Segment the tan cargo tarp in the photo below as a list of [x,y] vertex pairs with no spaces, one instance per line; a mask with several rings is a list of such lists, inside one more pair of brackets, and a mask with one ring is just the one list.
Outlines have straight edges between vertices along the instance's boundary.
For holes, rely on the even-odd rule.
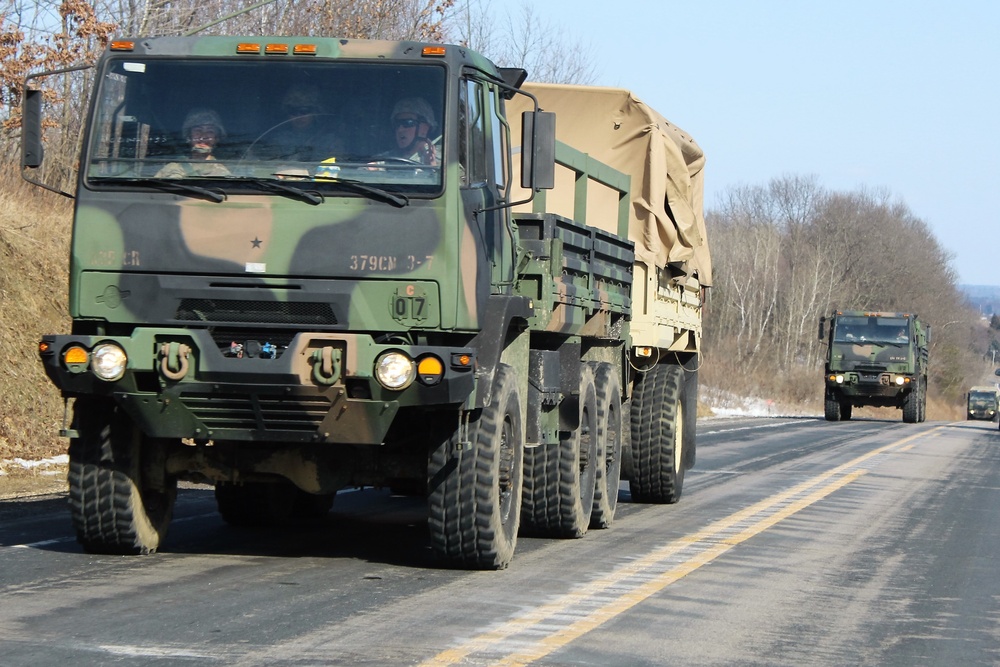
[[[703,212],[703,182],[704,154],[694,140],[625,89],[552,84],[526,83],[522,88],[538,98],[542,110],[556,112],[556,131],[558,140],[614,168],[631,176],[632,200],[629,237],[635,243],[637,260],[663,268],[668,263],[681,265],[687,274],[697,276],[702,285],[711,285],[711,265]],[[519,94],[508,102],[507,108],[516,144],[520,142],[520,113],[530,108],[530,100]],[[555,210],[550,204],[549,209],[571,217],[572,211]],[[561,187],[557,178],[557,196]]]

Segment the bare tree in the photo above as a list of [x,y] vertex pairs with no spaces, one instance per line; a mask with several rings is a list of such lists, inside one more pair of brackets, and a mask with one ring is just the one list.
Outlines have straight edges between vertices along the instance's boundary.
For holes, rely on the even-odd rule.
[[448,25],[461,43],[481,52],[501,66],[520,67],[528,71],[530,78],[536,82],[588,84],[594,80],[594,63],[589,47],[579,42],[573,42],[557,27],[543,20],[531,3],[523,2],[516,14],[506,11],[498,12],[489,0],[467,0],[459,3],[450,15]]

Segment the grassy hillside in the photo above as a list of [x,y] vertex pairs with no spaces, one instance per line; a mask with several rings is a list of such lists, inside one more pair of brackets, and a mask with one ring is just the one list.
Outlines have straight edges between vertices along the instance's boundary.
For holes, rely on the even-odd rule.
[[[62,402],[58,393],[45,376],[37,355],[37,342],[43,333],[65,332],[69,330],[69,320],[65,313],[71,201],[23,182],[18,174],[8,171],[0,174],[0,306],[0,345],[5,363],[0,375],[0,461],[17,457],[31,459],[42,458],[65,452],[67,442],[56,435],[62,421]],[[0,462],[0,473],[5,472]]]

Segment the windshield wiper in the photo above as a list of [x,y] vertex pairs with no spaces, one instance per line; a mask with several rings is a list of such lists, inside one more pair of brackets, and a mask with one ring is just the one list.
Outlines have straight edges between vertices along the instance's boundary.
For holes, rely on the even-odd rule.
[[323,178],[324,182],[346,186],[358,192],[386,202],[400,208],[404,207],[409,205],[409,198],[404,195],[395,193],[368,185],[360,181],[351,179],[333,178]]
[[314,205],[322,204],[325,200],[322,194],[314,190],[307,190],[274,180],[255,178],[239,178],[237,179],[226,179],[231,181],[244,182],[253,184],[269,190],[273,192],[282,192],[294,195]]
[[140,185],[150,185],[164,190],[177,191],[189,194],[201,195],[217,203],[226,202],[227,194],[221,190],[202,187],[181,182],[176,179],[153,178],[143,177],[104,177],[90,179],[93,183],[113,183],[117,184],[126,183]]

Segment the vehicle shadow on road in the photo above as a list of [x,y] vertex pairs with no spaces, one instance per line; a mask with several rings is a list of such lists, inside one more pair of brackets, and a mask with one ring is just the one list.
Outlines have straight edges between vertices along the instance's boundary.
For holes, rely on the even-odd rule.
[[270,557],[306,557],[361,560],[410,567],[437,567],[428,536],[426,501],[423,497],[394,494],[388,490],[366,489],[339,493],[330,512],[321,518],[292,518],[276,524],[251,527],[233,526],[226,524],[216,510],[213,490],[184,490],[178,500],[178,511],[161,552],[167,553],[240,555]]

